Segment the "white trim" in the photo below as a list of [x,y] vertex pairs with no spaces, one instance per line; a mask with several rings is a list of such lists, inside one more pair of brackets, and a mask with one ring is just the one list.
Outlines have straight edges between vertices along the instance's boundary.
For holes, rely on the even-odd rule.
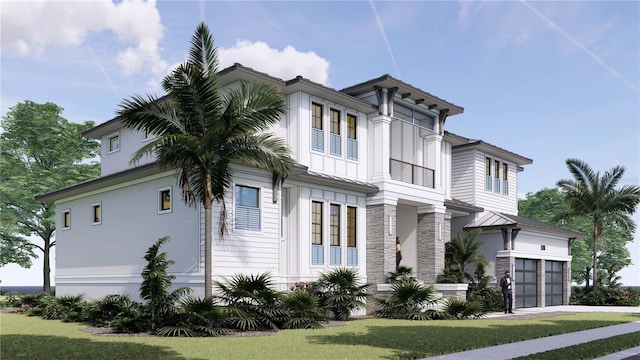
[[[106,136],[107,140],[106,144],[107,148],[107,155],[110,154],[120,151],[121,147],[121,142],[120,133],[119,131]],[[112,149],[111,146],[111,140],[115,138],[119,139],[118,140],[116,149]]]
[[[95,202],[91,204],[90,205],[90,221],[91,225],[98,225],[102,224],[102,209],[101,202]],[[95,210],[97,206],[99,212],[98,217],[98,221],[95,221]]]
[[[162,187],[157,189],[157,212],[160,216],[160,214],[164,214],[171,213],[173,209],[173,195],[172,186],[165,186],[167,187]],[[169,192],[169,208],[163,210],[162,207],[162,201],[161,196],[163,192],[168,190]]]

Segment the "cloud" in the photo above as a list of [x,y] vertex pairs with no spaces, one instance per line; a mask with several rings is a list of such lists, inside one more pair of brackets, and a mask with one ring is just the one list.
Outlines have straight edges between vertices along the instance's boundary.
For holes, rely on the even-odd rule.
[[292,46],[288,46],[281,50],[271,48],[268,44],[259,41],[255,42],[243,40],[238,40],[234,46],[230,48],[219,48],[218,53],[222,69],[234,64],[239,63],[245,66],[250,67],[257,71],[264,72],[269,74],[286,80],[291,79],[299,75],[318,83],[328,85],[328,77],[330,64],[329,61],[321,57],[314,52],[303,52],[296,49]]
[[143,71],[148,71],[155,74],[164,73],[167,68],[166,62],[161,58],[158,44],[163,36],[163,28],[160,21],[160,16],[155,1],[127,0],[117,3],[107,0],[95,0],[93,1],[60,2],[48,1],[3,1],[0,19],[2,25],[1,52],[17,56],[40,56],[48,47],[79,47],[90,35],[108,31],[116,35],[123,49],[119,50],[115,57],[124,74],[128,75]]

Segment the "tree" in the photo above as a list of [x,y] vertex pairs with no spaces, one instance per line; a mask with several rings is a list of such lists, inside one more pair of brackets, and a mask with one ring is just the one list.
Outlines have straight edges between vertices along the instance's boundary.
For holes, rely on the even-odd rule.
[[227,231],[227,216],[225,198],[232,184],[231,162],[236,161],[275,173],[274,179],[284,178],[292,172],[294,162],[284,141],[265,131],[278,122],[287,110],[284,99],[274,86],[263,84],[251,84],[243,82],[222,94],[219,82],[217,49],[206,25],[201,22],[192,38],[188,59],[164,78],[162,84],[167,96],[161,99],[150,95],[145,98],[137,95],[121,104],[118,114],[124,125],[130,128],[157,135],[156,139],[138,150],[131,160],[133,164],[145,155],[155,154],[161,168],[176,169],[179,183],[182,188],[183,200],[190,206],[203,205],[205,213],[205,296],[212,296],[212,246],[211,221],[213,201],[220,203],[219,232],[222,238]]
[[574,179],[561,179],[556,184],[562,192],[565,209],[556,219],[564,219],[579,216],[588,216],[592,222],[591,232],[593,243],[593,285],[598,287],[598,251],[599,245],[603,245],[602,238],[606,226],[618,226],[624,231],[635,232],[636,224],[631,218],[640,200],[640,186],[634,185],[617,186],[626,169],[622,166],[618,165],[601,175],[584,162],[577,159],[567,159],[566,164]]
[[[3,263],[14,262],[24,266],[30,266],[34,248],[42,251],[44,263],[43,268],[43,292],[50,293],[50,250],[55,244],[54,236],[55,226],[55,208],[53,203],[41,203],[33,199],[35,195],[58,189],[97,177],[100,172],[100,165],[95,161],[89,161],[99,154],[100,144],[93,140],[82,138],[82,132],[93,127],[94,122],[86,122],[82,124],[70,123],[60,115],[64,109],[53,103],[40,104],[30,101],[26,101],[13,106],[3,119],[3,132],[0,136],[0,219],[3,223],[1,241],[3,250],[8,249],[8,253],[3,255]],[[32,243],[28,238],[32,236],[39,237],[43,244]]]
[[446,268],[453,270],[456,273],[463,275],[461,280],[467,279],[473,281],[473,277],[469,271],[468,266],[471,264],[484,264],[485,260],[484,255],[481,249],[485,242],[476,242],[476,237],[481,233],[481,229],[475,229],[469,232],[465,232],[464,238],[459,231],[456,235],[456,238],[445,244],[445,256]]

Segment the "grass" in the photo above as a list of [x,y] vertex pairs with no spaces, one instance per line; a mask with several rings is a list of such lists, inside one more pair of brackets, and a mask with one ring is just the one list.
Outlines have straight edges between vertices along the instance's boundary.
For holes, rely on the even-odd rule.
[[67,359],[181,359],[187,360],[218,359],[391,359],[427,357],[541,337],[640,320],[640,314],[599,313],[583,313],[556,317],[528,320],[501,320],[495,319],[448,321],[417,321],[374,319],[351,321],[345,325],[317,330],[284,330],[272,336],[207,338],[171,338],[127,336],[123,337],[94,336],[80,330],[87,325],[44,320],[17,314],[2,314],[0,318],[0,334],[2,338],[0,359],[36,359],[40,358]]
[[564,348],[517,358],[519,360],[544,360],[567,359],[591,359],[632,348],[640,345],[640,332],[616,336]]

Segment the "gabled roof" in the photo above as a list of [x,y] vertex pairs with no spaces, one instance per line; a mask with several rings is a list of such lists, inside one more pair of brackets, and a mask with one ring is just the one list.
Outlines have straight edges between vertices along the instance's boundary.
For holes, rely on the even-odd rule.
[[523,156],[486,142],[486,141],[467,138],[461,136],[447,131],[445,131],[444,136],[446,141],[452,143],[452,151],[474,148],[490,154],[496,155],[502,158],[518,165],[525,165],[532,164],[533,160]]
[[483,217],[464,226],[464,230],[479,228],[488,229],[511,228],[520,228],[524,230],[530,230],[543,232],[570,238],[580,238],[584,237],[584,234],[528,218],[520,216],[501,213],[493,211],[488,211]]
[[405,98],[409,98],[415,101],[421,101],[426,105],[433,105],[435,109],[440,110],[449,109],[448,115],[453,115],[460,114],[464,111],[463,107],[456,105],[420,89],[395,78],[387,74],[340,90],[342,92],[354,96],[358,96],[374,90],[375,86],[386,88],[392,88],[397,87],[398,89],[397,93]]
[[81,194],[119,184],[125,182],[141,178],[162,172],[157,162],[151,163],[139,166],[83,182],[60,189],[35,196],[35,200],[43,202],[49,202]]

